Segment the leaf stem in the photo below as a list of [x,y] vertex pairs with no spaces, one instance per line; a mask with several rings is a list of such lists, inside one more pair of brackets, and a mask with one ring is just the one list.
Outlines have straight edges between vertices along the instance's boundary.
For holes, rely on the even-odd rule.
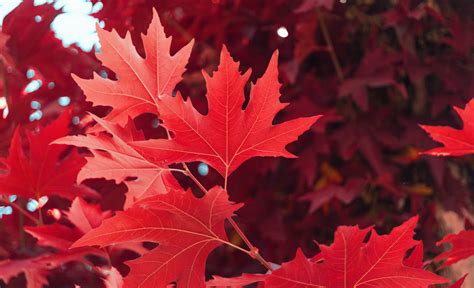
[[269,262],[267,262],[259,253],[259,249],[252,245],[252,244],[238,225],[232,218],[233,217],[227,217],[227,219],[238,234],[241,238],[246,244],[250,250],[250,251],[249,255],[253,258],[257,260],[264,266],[269,270],[271,271],[273,270]]
[[183,163],[183,165],[185,169],[185,175],[189,176],[200,189],[201,189],[206,195],[208,191],[200,182],[191,172],[188,167],[186,163]]
[[253,249],[254,248],[253,246],[246,236],[235,221],[231,218],[233,217],[228,217],[227,219],[234,228],[239,235],[248,247],[249,249]]
[[165,168],[162,170],[165,170],[173,172],[177,172],[185,174],[189,173],[185,170],[172,168]]
[[226,170],[226,174],[224,180],[225,178],[224,183],[224,190],[228,191],[227,190],[227,185],[228,181],[227,168]]
[[316,7],[316,13],[320,23],[321,31],[323,35],[326,46],[327,45],[331,60],[335,69],[336,73],[337,76],[340,81],[344,80],[344,77],[340,63],[340,62],[335,51],[334,46],[329,33],[324,17],[324,16]]
[[[238,225],[231,217],[227,217],[227,219],[237,233],[245,243],[250,250],[246,250],[227,241],[222,242],[226,244],[243,252],[247,254],[254,259],[258,261],[265,267],[269,270],[273,270],[269,262],[264,259],[259,253],[259,249],[252,245],[252,244]],[[202,190],[206,195],[208,191],[200,182],[191,172],[188,167],[186,163],[183,163],[183,166],[186,172],[185,174],[190,177],[201,190]]]

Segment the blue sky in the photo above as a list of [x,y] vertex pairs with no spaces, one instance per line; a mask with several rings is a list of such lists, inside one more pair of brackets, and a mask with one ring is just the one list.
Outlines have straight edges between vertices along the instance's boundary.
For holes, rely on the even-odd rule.
[[[62,40],[64,45],[67,46],[76,43],[84,50],[89,51],[94,48],[94,46],[98,47],[98,37],[95,30],[95,26],[98,20],[90,15],[91,14],[100,11],[102,8],[102,2],[97,2],[94,6],[90,1],[84,0],[58,0],[54,1],[50,0],[35,0],[35,5],[41,5],[47,3],[54,3],[54,7],[57,9],[62,9],[63,13],[56,17],[51,26],[57,37]],[[0,23],[2,23],[5,16],[23,1],[19,0],[0,0]],[[31,21],[41,21],[40,17],[35,18]]]

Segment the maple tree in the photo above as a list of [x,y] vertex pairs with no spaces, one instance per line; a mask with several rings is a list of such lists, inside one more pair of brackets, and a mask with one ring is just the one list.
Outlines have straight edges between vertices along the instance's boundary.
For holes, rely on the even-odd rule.
[[[42,4],[25,0],[4,17],[0,33],[0,257],[0,287],[449,287],[471,287],[473,276],[453,264],[473,260],[472,165],[473,62],[472,3],[457,4],[446,1],[335,1],[331,0],[197,1],[179,0],[89,1],[92,16],[100,21],[96,28],[100,44],[88,53],[76,44],[64,46],[55,34],[53,21],[68,10],[60,0]],[[454,212],[466,228],[454,234],[444,218],[446,211]]]

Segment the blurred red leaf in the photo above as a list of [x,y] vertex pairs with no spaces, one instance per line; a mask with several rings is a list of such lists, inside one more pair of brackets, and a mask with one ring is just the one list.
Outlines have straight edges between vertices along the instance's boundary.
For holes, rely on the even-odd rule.
[[59,138],[66,136],[69,131],[68,126],[70,122],[70,117],[69,113],[65,113],[49,125],[43,128],[37,133],[25,131],[28,140],[29,148],[27,154],[23,147],[23,141],[19,131],[23,131],[18,127],[13,137],[9,152],[8,158],[0,158],[0,163],[3,163],[5,167],[0,175],[0,194],[9,195],[18,195],[27,198],[39,199],[41,196],[50,195],[57,195],[68,199],[72,199],[77,195],[75,185],[77,174],[85,163],[85,159],[79,156],[75,150],[65,157],[63,155],[67,148],[65,145],[50,145],[50,143]]
[[446,236],[440,241],[436,244],[439,245],[448,243],[452,245],[451,249],[442,253],[435,258],[435,261],[445,261],[441,267],[447,267],[461,260],[466,259],[474,255],[474,230],[465,230],[455,234],[450,234]]

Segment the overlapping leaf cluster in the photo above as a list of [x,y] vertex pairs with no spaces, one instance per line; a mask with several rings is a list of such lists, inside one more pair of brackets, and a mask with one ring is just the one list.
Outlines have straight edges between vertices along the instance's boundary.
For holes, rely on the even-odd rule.
[[[1,120],[0,189],[2,205],[13,209],[13,215],[3,215],[1,232],[10,235],[1,240],[0,278],[11,287],[56,287],[75,284],[85,287],[243,287],[250,284],[265,287],[425,287],[450,281],[429,271],[437,267],[451,269],[452,264],[472,256],[472,193],[469,180],[472,170],[468,157],[454,159],[420,155],[461,156],[472,153],[472,102],[461,108],[473,95],[471,4],[461,5],[444,1],[355,1],[351,4],[328,1],[102,1],[103,9],[94,15],[105,22],[105,30],[97,28],[101,44],[101,53],[83,53],[77,46],[63,47],[49,27],[60,11],[47,4],[37,6],[26,0],[6,17],[0,34],[1,88],[9,110]],[[442,223],[448,209],[454,211],[464,222],[467,230],[441,238],[451,228]],[[30,124],[28,117],[34,110],[31,101],[40,101],[45,117]],[[469,276],[442,274],[458,281],[450,287],[470,287]],[[67,112],[54,101],[61,95],[71,95],[72,105]],[[27,93],[25,87],[35,79],[44,84],[35,92]],[[33,199],[40,205],[34,213],[25,210]],[[436,258],[423,262],[423,247]],[[290,33],[286,39],[276,32],[283,28]],[[428,126],[455,122],[459,127]],[[62,112],[62,116],[47,126],[43,124]],[[439,255],[444,242],[453,246]],[[428,135],[445,146],[436,148]],[[418,235],[424,242],[413,239],[416,226]],[[35,71],[34,78],[26,77],[30,69]],[[21,45],[28,39],[33,45]]]

